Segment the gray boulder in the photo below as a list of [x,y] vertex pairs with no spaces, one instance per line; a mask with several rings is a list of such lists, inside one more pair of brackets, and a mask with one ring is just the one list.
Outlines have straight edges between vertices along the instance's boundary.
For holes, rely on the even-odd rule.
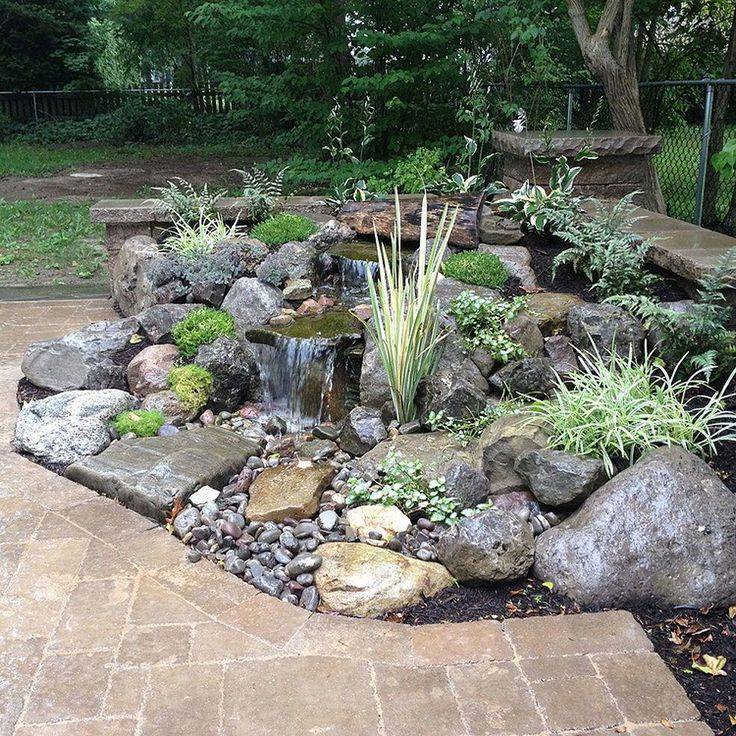
[[248,329],[266,324],[270,318],[280,313],[283,302],[283,296],[281,291],[255,278],[249,277],[242,277],[235,282],[225,297],[222,303],[222,309],[229,312],[235,318],[236,326],[239,335],[244,335]]
[[547,447],[548,436],[539,420],[526,414],[517,414],[503,417],[494,422],[485,429],[479,439],[475,448],[476,460],[490,482],[490,494],[493,496],[526,489],[526,481],[514,469],[515,460],[525,451]]
[[522,358],[522,359],[510,362],[504,366],[491,377],[490,384],[494,388],[505,391],[512,396],[524,395],[542,397],[550,396],[556,386],[556,375],[553,369],[551,360],[547,358]]
[[380,410],[392,402],[390,387],[387,374],[384,367],[377,347],[370,334],[366,330],[365,337],[365,344],[359,385],[360,401],[362,405]]
[[449,311],[452,301],[465,291],[469,291],[481,297],[496,300],[502,299],[500,293],[490,288],[477,285],[470,285],[449,277],[440,276],[437,282],[435,298],[439,301],[441,311],[446,313]]
[[56,391],[83,389],[126,388],[126,366],[120,357],[134,345],[130,340],[138,333],[139,323],[135,317],[119,320],[97,322],[59,338],[34,343],[28,349],[23,359],[21,369],[26,378],[34,385]]
[[28,453],[52,463],[66,465],[102,451],[109,445],[112,439],[109,422],[119,413],[136,408],[137,400],[126,392],[114,389],[68,391],[43,399],[27,403],[21,408],[16,424],[13,445],[19,451]]
[[167,423],[176,426],[180,426],[194,419],[197,414],[197,408],[193,409],[186,406],[175,392],[169,390],[165,390],[149,394],[142,401],[141,408],[150,411],[160,411],[164,416]]
[[542,354],[544,343],[544,338],[536,322],[528,315],[524,313],[520,313],[512,320],[507,323],[504,331],[516,342],[524,349],[526,357],[536,357]]
[[569,338],[563,335],[554,335],[545,339],[544,346],[544,356],[550,359],[553,370],[560,375],[564,375],[579,370],[579,366],[576,354],[570,342]]
[[239,407],[246,401],[254,401],[260,396],[260,379],[258,365],[249,343],[225,337],[221,337],[208,344],[201,345],[193,362],[210,371],[213,377],[213,386],[208,405],[216,412],[227,410],[231,411]]
[[337,244],[355,239],[356,233],[351,228],[335,219],[332,219],[327,222],[322,224],[317,232],[308,238],[308,243],[312,245],[318,250],[323,250]]
[[440,535],[437,545],[438,558],[455,578],[461,581],[479,580],[491,582],[510,580],[525,576],[531,567],[534,559],[534,539],[530,524],[514,514],[494,509],[489,510],[461,520]]
[[196,304],[161,304],[150,307],[137,315],[141,330],[149,341],[153,343],[164,343],[173,341],[171,331],[174,325],[185,318],[193,310],[200,307]]
[[445,485],[447,495],[457,500],[462,509],[472,508],[488,499],[490,492],[490,485],[487,479],[481,471],[465,462],[459,460],[451,463],[444,469]]
[[388,437],[387,432],[379,410],[356,405],[346,417],[338,439],[338,443],[341,449],[355,456],[362,456],[382,441]]
[[139,398],[144,397],[149,394],[166,390],[168,386],[168,378],[169,374],[179,360],[180,354],[176,346],[169,344],[149,345],[141,351],[128,363],[126,374],[130,392]]
[[586,500],[580,509],[559,525],[541,535],[537,540],[535,574],[541,579],[554,582],[558,589],[584,605],[616,606],[647,603],[663,606],[704,607],[733,605],[736,601],[736,498],[706,463],[682,449],[673,447],[655,450],[630,468],[618,474]]
[[111,279],[113,297],[122,314],[127,316],[135,314],[156,304],[175,302],[185,298],[189,290],[187,284],[181,279],[174,263],[162,252],[154,239],[148,236],[137,235],[125,241],[118,255],[112,262]]
[[287,279],[308,279],[313,281],[316,277],[317,255],[315,245],[309,242],[291,242],[283,245],[277,250],[269,254],[256,269],[256,275],[264,282],[280,289]]
[[567,319],[568,333],[573,344],[579,349],[589,352],[596,350],[603,356],[614,353],[626,358],[631,352],[635,359],[641,356],[644,337],[644,331],[640,322],[622,308],[611,304],[599,304],[585,303],[571,307]]
[[545,505],[558,506],[579,505],[607,480],[603,465],[599,459],[569,454],[558,450],[548,449],[536,449],[523,452],[514,462],[514,469],[525,480],[536,498]]

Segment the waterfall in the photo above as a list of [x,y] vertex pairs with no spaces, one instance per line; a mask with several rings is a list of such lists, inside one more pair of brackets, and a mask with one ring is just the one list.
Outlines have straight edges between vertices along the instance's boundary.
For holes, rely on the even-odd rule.
[[289,433],[308,429],[323,421],[331,418],[329,404],[334,375],[337,350],[334,341],[277,336],[272,344],[252,343],[259,367],[262,386],[263,413],[268,416],[275,414],[283,418],[287,423]]
[[359,297],[365,297],[368,293],[368,285],[369,271],[376,277],[379,268],[378,263],[374,261],[353,259],[340,256],[338,258],[340,270],[340,276],[343,294]]

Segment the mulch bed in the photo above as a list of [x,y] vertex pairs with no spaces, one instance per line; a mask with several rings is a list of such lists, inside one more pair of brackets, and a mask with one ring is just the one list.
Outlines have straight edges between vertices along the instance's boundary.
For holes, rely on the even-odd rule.
[[[661,656],[709,725],[716,734],[736,734],[731,718],[736,719],[736,623],[729,616],[729,610],[715,609],[699,611],[686,609],[664,610],[654,607],[629,608],[648,635],[657,653]],[[524,581],[494,585],[465,585],[445,590],[432,599],[426,600],[400,611],[387,614],[383,617],[386,621],[415,625],[494,619],[521,618],[597,611],[602,609],[583,608],[566,597],[551,590],[536,579],[530,578]],[[693,661],[702,662],[702,655],[726,657],[725,676],[708,674],[693,668]]]

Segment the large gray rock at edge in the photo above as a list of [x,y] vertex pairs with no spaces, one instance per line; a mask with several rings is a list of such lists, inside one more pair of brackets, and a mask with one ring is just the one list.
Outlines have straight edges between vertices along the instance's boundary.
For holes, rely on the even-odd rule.
[[369,332],[365,331],[365,344],[359,386],[361,404],[372,408],[381,409],[392,402],[389,380],[377,347]]
[[490,484],[485,475],[478,469],[461,460],[457,460],[449,464],[444,470],[446,495],[457,500],[462,509],[472,508],[487,500],[490,494]]
[[260,449],[256,443],[226,429],[218,427],[203,427],[171,435],[117,441],[101,454],[72,464],[65,472],[68,478],[118,500],[127,507],[159,521],[164,521],[176,498],[186,501],[191,493],[205,485],[220,489],[243,468],[249,457],[259,454]]
[[652,452],[633,466],[617,475],[587,499],[581,508],[561,524],[542,534],[537,540],[535,574],[541,579],[554,582],[558,589],[584,605],[617,606],[644,603],[666,606],[724,606],[736,603],[736,496],[728,490],[707,463],[679,448],[663,448]]
[[238,408],[246,401],[254,401],[260,397],[260,376],[255,356],[248,342],[225,337],[221,337],[208,344],[202,345],[198,350],[194,363],[210,371],[213,377],[213,385],[209,401],[210,407],[217,412],[225,410],[233,411]]
[[515,514],[494,509],[490,509],[468,518],[464,518],[441,534],[437,544],[438,558],[455,578],[462,581],[477,580],[496,582],[515,579],[526,575],[531,567],[534,559],[534,539],[531,526]]
[[283,302],[283,295],[281,291],[255,278],[249,277],[242,277],[235,282],[223,300],[221,308],[231,314],[235,319],[237,334],[243,337],[248,329],[266,324],[270,318],[280,313]]
[[43,399],[26,403],[21,409],[16,422],[13,444],[17,450],[28,453],[52,463],[65,465],[98,453],[105,449],[111,442],[110,420],[120,413],[135,408],[139,402],[131,395],[115,388],[96,391],[68,391]]
[[504,390],[512,396],[525,396],[546,397],[552,394],[555,388],[557,377],[552,366],[552,362],[549,358],[535,357],[530,357],[512,361],[504,366],[492,376],[489,382],[491,386],[500,390]]
[[137,316],[142,331],[151,343],[173,342],[171,331],[175,324],[182,320],[192,311],[202,306],[198,304],[159,304],[146,309]]
[[126,365],[129,360],[122,360],[123,354],[129,351],[136,352],[131,340],[138,332],[139,324],[136,318],[131,317],[127,319],[97,322],[59,338],[33,343],[28,349],[23,359],[21,369],[25,377],[34,385],[56,391],[65,391],[77,389],[126,389]]
[[514,464],[515,471],[527,482],[532,493],[541,503],[551,506],[579,505],[607,480],[602,461],[594,458],[570,454],[557,450],[544,448],[526,451],[517,458]]
[[590,352],[597,350],[603,357],[613,352],[622,357],[627,357],[630,351],[635,359],[641,356],[644,337],[644,331],[640,322],[621,307],[609,304],[600,304],[584,303],[570,308],[567,319],[568,333],[572,342],[578,349]]
[[255,271],[258,278],[274,287],[281,288],[287,279],[308,279],[313,281],[316,276],[317,254],[316,247],[312,242],[287,242],[265,258]]
[[337,441],[341,449],[354,455],[361,456],[373,448],[380,442],[387,438],[387,430],[382,420],[380,411],[362,406],[355,406],[343,421],[343,426]]

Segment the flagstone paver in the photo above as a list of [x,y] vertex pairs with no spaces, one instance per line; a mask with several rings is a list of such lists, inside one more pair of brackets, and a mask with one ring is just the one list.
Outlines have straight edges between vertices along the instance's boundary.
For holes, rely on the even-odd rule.
[[0,736],[179,736],[186,733],[208,736],[311,734],[398,736],[427,732],[450,736],[580,733],[614,736],[625,731],[636,736],[708,736],[711,732],[630,614],[623,612],[413,627],[312,614],[270,598],[206,562],[190,566],[179,541],[119,504],[27,461],[10,450],[20,358],[30,340],[60,335],[94,320],[115,316],[103,300],[81,300],[73,302],[0,303],[0,406],[3,412],[0,423]]

